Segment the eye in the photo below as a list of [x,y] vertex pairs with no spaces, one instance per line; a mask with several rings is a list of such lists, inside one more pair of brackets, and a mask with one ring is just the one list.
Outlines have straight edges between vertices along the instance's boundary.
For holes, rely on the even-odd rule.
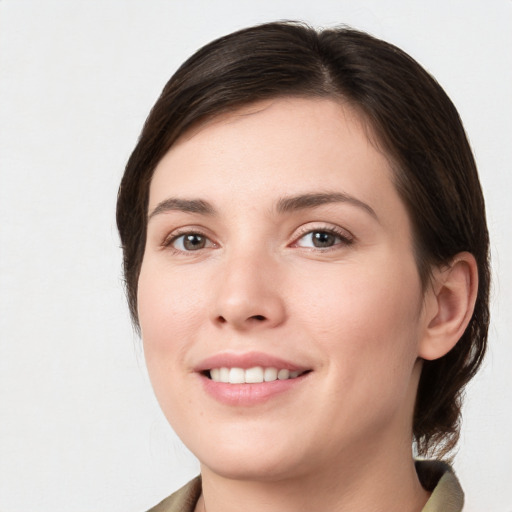
[[301,247],[320,249],[333,247],[337,245],[349,245],[352,241],[348,236],[337,232],[337,231],[329,229],[321,229],[317,230],[311,230],[300,237],[294,245]]
[[200,233],[190,232],[174,236],[164,244],[178,251],[187,252],[196,251],[215,245],[208,238]]

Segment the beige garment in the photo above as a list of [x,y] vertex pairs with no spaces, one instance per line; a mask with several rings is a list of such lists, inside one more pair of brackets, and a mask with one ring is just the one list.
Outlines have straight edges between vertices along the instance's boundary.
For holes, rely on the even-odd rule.
[[[420,480],[425,489],[432,493],[422,512],[463,512],[464,494],[458,481],[450,466],[442,462],[436,461],[416,461],[416,468]],[[186,485],[151,509],[147,512],[193,512],[201,493],[201,477],[196,477]]]
[[425,489],[433,493],[421,512],[462,512],[464,503],[464,494],[460,485],[451,467],[445,463],[438,461],[416,461],[416,468],[420,481]]

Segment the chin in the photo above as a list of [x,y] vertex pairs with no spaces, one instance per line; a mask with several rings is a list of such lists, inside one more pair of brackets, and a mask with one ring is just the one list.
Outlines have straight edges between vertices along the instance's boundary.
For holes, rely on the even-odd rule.
[[202,462],[200,458],[202,471],[205,467],[210,471],[224,478],[234,480],[259,481],[278,481],[298,476],[298,468],[302,465],[294,463],[292,460],[284,460],[278,456],[274,456],[270,454],[262,457],[261,453],[256,455],[245,453],[239,453],[235,454],[225,454],[212,460],[206,456]]
[[201,466],[222,477],[235,480],[274,481],[285,479],[297,475],[304,464],[304,460],[310,459],[298,451],[298,443],[287,436],[283,440],[274,435],[270,440],[267,436],[257,437],[247,434],[242,438],[237,440],[228,435],[214,441],[210,437],[208,446],[189,446],[194,455],[200,460]]

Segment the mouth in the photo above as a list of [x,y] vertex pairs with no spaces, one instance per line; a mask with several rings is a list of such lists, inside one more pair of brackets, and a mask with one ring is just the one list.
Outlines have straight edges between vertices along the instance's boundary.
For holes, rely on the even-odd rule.
[[295,379],[310,372],[310,370],[300,371],[293,371],[285,368],[271,367],[256,366],[245,369],[240,367],[222,367],[212,368],[201,372],[203,375],[214,382],[230,384],[256,384],[268,382],[281,381]]
[[266,403],[280,396],[287,396],[295,390],[302,389],[301,382],[305,381],[314,369],[299,362],[282,359],[269,354],[253,351],[244,353],[224,352],[209,357],[198,364],[194,369],[196,375],[200,376],[203,387],[207,394],[218,402],[231,407],[251,407]]

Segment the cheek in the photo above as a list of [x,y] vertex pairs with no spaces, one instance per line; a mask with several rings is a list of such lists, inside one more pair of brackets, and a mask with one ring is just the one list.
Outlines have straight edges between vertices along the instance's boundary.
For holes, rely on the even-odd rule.
[[150,261],[145,261],[142,266],[138,284],[138,312],[146,365],[155,395],[168,421],[174,425],[180,418],[179,411],[189,409],[190,397],[183,392],[185,380],[189,377],[186,363],[186,350],[197,329],[193,327],[198,325],[198,294],[197,285],[178,274],[173,276],[160,264],[155,265]]
[[200,285],[179,272],[172,273],[161,265],[153,265],[149,263],[142,266],[138,287],[138,311],[145,358],[148,371],[156,396],[169,421],[175,406],[185,399],[183,395],[183,379],[188,377],[189,370],[186,364],[186,350],[197,335],[199,327],[204,322],[199,319],[200,312],[205,310],[200,301],[204,301],[204,288],[200,290]]
[[370,274],[364,281],[357,280],[347,287],[348,292],[339,311],[345,311],[333,327],[337,335],[336,339],[330,339],[334,365],[332,374],[336,380],[336,385],[332,389],[344,389],[348,409],[361,416],[361,425],[367,425],[371,432],[386,428],[394,418],[409,418],[413,406],[411,401],[416,393],[415,363],[418,357],[418,345],[421,332],[419,318],[421,292],[413,273],[409,277],[401,273],[402,279],[378,279]]
[[384,382],[392,374],[407,380],[417,357],[417,346],[421,332],[420,316],[422,300],[421,286],[414,262],[404,265],[387,261],[387,265],[374,265],[359,269],[351,268],[342,269],[335,275],[325,276],[317,275],[314,281],[303,280],[302,291],[296,290],[294,294],[304,296],[302,312],[294,315],[302,317],[310,339],[315,339],[330,356],[329,365],[338,367],[340,375],[344,376],[347,386],[354,380],[375,382],[380,379]]
[[160,265],[153,265],[149,262],[142,266],[138,284],[138,313],[144,344],[148,350],[174,350],[187,343],[192,333],[198,328],[197,317],[200,311],[204,310],[203,304],[205,291],[199,280],[189,278],[185,273],[175,272],[171,273]]

